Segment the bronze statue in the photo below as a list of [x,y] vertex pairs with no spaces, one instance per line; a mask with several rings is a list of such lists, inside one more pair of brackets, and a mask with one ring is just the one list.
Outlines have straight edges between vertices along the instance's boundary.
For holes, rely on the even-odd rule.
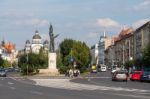
[[49,48],[49,52],[55,52],[55,47],[54,43],[55,45],[54,39],[59,36],[57,35],[59,34],[55,35],[54,36],[53,29],[53,28],[51,24],[50,23],[49,32],[50,41]]

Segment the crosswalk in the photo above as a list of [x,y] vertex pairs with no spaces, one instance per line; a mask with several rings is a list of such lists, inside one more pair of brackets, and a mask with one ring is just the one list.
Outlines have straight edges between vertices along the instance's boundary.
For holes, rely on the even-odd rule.
[[75,90],[105,90],[120,91],[135,92],[149,92],[150,94],[150,90],[143,90],[139,89],[127,88],[118,87],[114,87],[100,86],[96,85],[82,84],[72,82],[71,83],[69,79],[31,79],[34,80],[36,83],[36,85],[51,87],[56,88],[66,89]]
[[[94,85],[85,84],[81,84],[72,82],[71,83],[69,79],[31,79],[34,80],[36,83],[36,85],[48,87],[60,89],[73,90],[83,91],[86,90],[91,91],[102,92],[106,92],[107,90],[107,94],[115,95],[118,96],[131,97],[141,99],[150,99],[150,90],[135,89],[131,88],[115,87],[111,86],[113,87],[102,86]],[[109,93],[110,92],[112,93]]]

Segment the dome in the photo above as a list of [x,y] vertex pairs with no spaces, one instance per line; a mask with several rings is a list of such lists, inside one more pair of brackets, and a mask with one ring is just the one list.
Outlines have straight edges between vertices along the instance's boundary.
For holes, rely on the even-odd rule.
[[35,36],[34,34],[33,39],[41,39],[41,37],[38,32],[38,30],[35,31]]
[[47,40],[45,40],[43,44],[49,44],[49,41]]
[[30,41],[28,40],[26,40],[26,44],[30,44]]

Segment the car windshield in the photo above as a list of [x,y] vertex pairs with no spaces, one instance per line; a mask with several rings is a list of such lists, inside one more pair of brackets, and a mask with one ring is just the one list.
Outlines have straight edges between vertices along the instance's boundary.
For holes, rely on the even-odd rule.
[[140,74],[142,72],[138,71],[135,71],[134,74]]
[[125,74],[125,72],[123,71],[120,71],[116,73],[120,74]]
[[150,75],[150,71],[144,71],[144,73],[142,74],[146,75]]
[[0,72],[5,72],[5,70],[4,69],[0,69]]

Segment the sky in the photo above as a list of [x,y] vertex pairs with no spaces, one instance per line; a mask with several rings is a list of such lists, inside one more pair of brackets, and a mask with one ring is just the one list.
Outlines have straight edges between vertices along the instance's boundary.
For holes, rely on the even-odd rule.
[[131,27],[135,29],[139,27],[145,23],[150,20],[150,0],[0,0],[0,41],[4,40],[7,42],[11,42],[16,44],[16,49],[23,49],[25,45],[26,40],[32,40],[33,35],[35,34],[35,30],[38,30],[40,35],[42,36],[43,40],[49,39],[48,33],[49,25],[52,24],[53,26],[54,34],[59,34],[58,38],[55,40],[56,46],[66,38],[71,38],[77,40],[84,41],[89,47],[99,42],[99,36],[103,35],[103,31],[106,31],[106,35],[109,36],[117,35],[121,30],[124,26],[127,27]]

